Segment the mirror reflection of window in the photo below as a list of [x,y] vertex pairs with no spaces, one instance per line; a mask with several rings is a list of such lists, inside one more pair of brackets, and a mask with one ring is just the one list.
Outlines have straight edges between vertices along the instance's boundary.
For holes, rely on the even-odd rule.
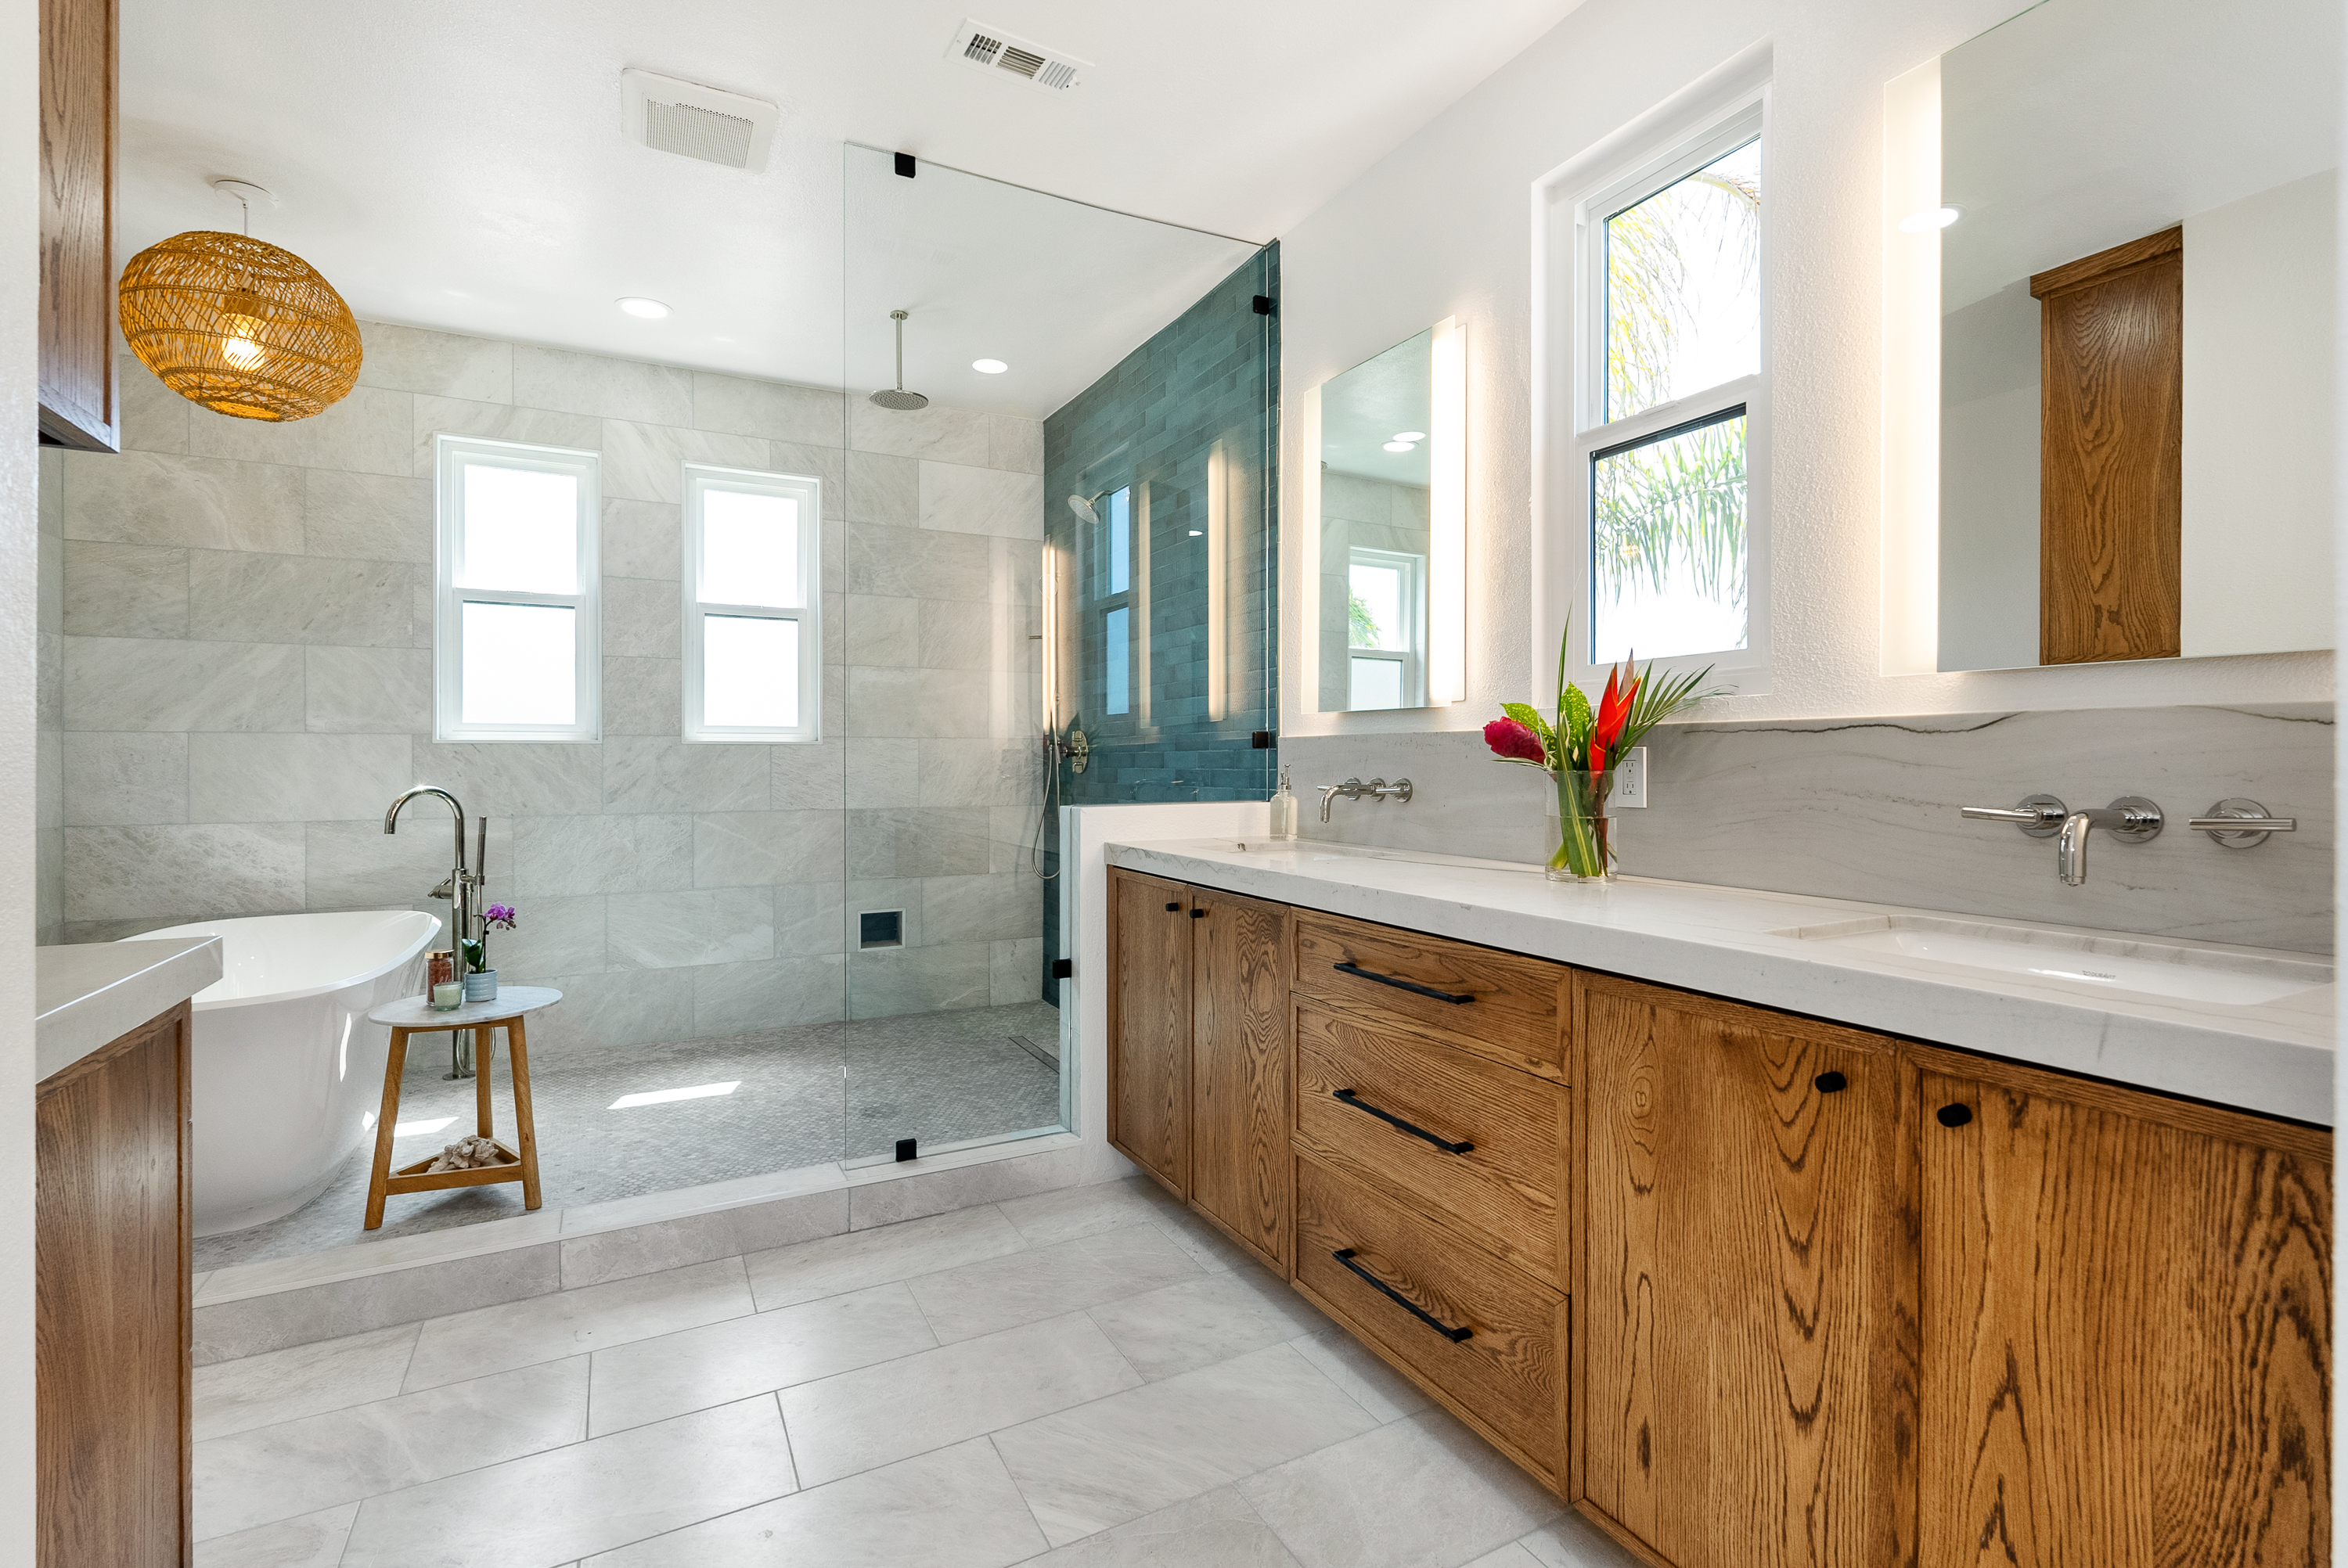
[[1348,569],[1348,707],[1357,710],[1423,705],[1424,700],[1423,558],[1370,549],[1352,550]]
[[[1653,178],[1612,193],[1601,241],[1603,333],[1602,421],[1590,435],[1591,549],[1591,657],[1594,662],[1743,650],[1747,644],[1746,391],[1760,369],[1761,143],[1755,136],[1724,152],[1708,146]],[[1612,441],[1612,427],[1663,409],[1668,424],[1647,418]]]

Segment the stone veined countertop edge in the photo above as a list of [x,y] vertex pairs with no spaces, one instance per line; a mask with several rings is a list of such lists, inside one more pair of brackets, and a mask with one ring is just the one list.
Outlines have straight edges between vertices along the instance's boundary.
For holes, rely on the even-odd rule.
[[[1550,886],[1533,868],[1435,856],[1336,856],[1306,874],[1226,846],[1189,841],[1107,845],[1109,864],[1313,909],[1389,924],[2023,1062],[2303,1122],[2330,1124],[2336,987],[2329,985],[2276,1003],[2240,1008],[2135,998],[2092,998],[1990,977],[1933,976],[1848,951],[1829,960],[1774,930],[1874,916],[1921,915],[1978,922],[1990,917],[1700,885],[1627,878],[1604,889]],[[2125,934],[2077,929],[2081,935],[2119,938]]]
[[42,947],[36,948],[36,1080],[46,1080],[221,979],[223,970],[221,945],[217,936]]

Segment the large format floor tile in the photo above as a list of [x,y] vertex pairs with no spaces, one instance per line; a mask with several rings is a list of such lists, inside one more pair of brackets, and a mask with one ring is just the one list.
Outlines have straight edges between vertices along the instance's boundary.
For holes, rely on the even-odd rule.
[[757,1307],[763,1310],[930,1274],[1024,1250],[1029,1244],[994,1204],[981,1206],[837,1235],[749,1255],[745,1260]]
[[571,1356],[744,1315],[752,1310],[752,1300],[740,1258],[729,1258],[538,1296],[429,1320],[423,1326],[406,1384],[412,1390]]
[[1047,1536],[1057,1545],[1113,1526],[1375,1428],[1374,1419],[1291,1348],[1281,1345],[1000,1431],[995,1442]]
[[351,1527],[360,1505],[354,1501],[333,1508],[259,1526],[197,1543],[193,1553],[194,1568],[338,1568]]
[[195,1532],[200,1541],[577,1441],[585,1434],[589,1368],[586,1358],[575,1358],[209,1440],[194,1445]]
[[1091,1307],[1088,1315],[1144,1378],[1155,1381],[1331,1327],[1328,1319],[1284,1283],[1261,1268],[1253,1266],[1202,1276]]
[[915,1278],[910,1286],[942,1343],[969,1338],[1142,1293],[1201,1275],[1199,1265],[1154,1226],[1127,1227]]
[[1073,1313],[786,1389],[780,1397],[802,1478],[811,1486],[1133,1388],[1140,1380],[1088,1318]]
[[341,1568],[511,1568],[567,1563],[788,1493],[796,1489],[788,1446],[772,1396],[762,1396],[366,1500],[361,1508]]
[[1445,1411],[1430,1410],[1242,1480],[1239,1489],[1307,1568],[1451,1568],[1512,1542],[1560,1513],[1555,1499]]
[[593,1436],[819,1378],[934,1348],[938,1342],[906,1286],[893,1284],[712,1324],[598,1352],[593,1356],[590,1412]]
[[1224,1486],[1035,1558],[1029,1568],[1298,1568],[1297,1563],[1273,1532],[1234,1489]]
[[593,1559],[583,1568],[747,1568],[803,1564],[838,1568],[996,1568],[1028,1560],[1045,1544],[990,1443],[981,1437],[706,1522]]
[[400,1393],[417,1336],[417,1325],[409,1324],[197,1368],[193,1374],[193,1430],[197,1441],[395,1396]]

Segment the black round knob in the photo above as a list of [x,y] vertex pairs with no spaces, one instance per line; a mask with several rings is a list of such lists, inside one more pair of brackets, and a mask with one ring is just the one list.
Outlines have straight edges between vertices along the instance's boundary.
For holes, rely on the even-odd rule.
[[1814,1081],[1815,1087],[1822,1093],[1832,1093],[1840,1091],[1848,1087],[1849,1081],[1845,1074],[1839,1071],[1830,1071],[1818,1075]]
[[1178,902],[1169,902],[1165,906],[1166,912],[1179,912],[1182,906]]
[[1970,1107],[1962,1103],[1952,1103],[1940,1108],[1936,1112],[1936,1118],[1941,1125],[1952,1128],[1960,1127],[1968,1123],[1972,1118],[1973,1112]]

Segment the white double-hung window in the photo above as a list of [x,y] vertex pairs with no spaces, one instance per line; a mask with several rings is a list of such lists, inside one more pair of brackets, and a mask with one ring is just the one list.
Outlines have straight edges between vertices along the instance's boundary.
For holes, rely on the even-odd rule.
[[821,683],[821,490],[818,477],[687,465],[685,471],[684,638],[684,738],[690,742],[789,742],[819,740]]
[[1569,245],[1573,281],[1561,351],[1570,372],[1571,424],[1552,444],[1550,517],[1562,523],[1566,602],[1575,629],[1570,662],[1587,671],[1632,656],[1750,671],[1766,666],[1766,435],[1768,414],[1764,121],[1766,89],[1756,87],[1700,118],[1685,118],[1625,148],[1562,195],[1572,226]]
[[591,742],[600,738],[599,458],[595,453],[440,435],[436,440],[437,502],[435,651],[435,739],[444,742]]

